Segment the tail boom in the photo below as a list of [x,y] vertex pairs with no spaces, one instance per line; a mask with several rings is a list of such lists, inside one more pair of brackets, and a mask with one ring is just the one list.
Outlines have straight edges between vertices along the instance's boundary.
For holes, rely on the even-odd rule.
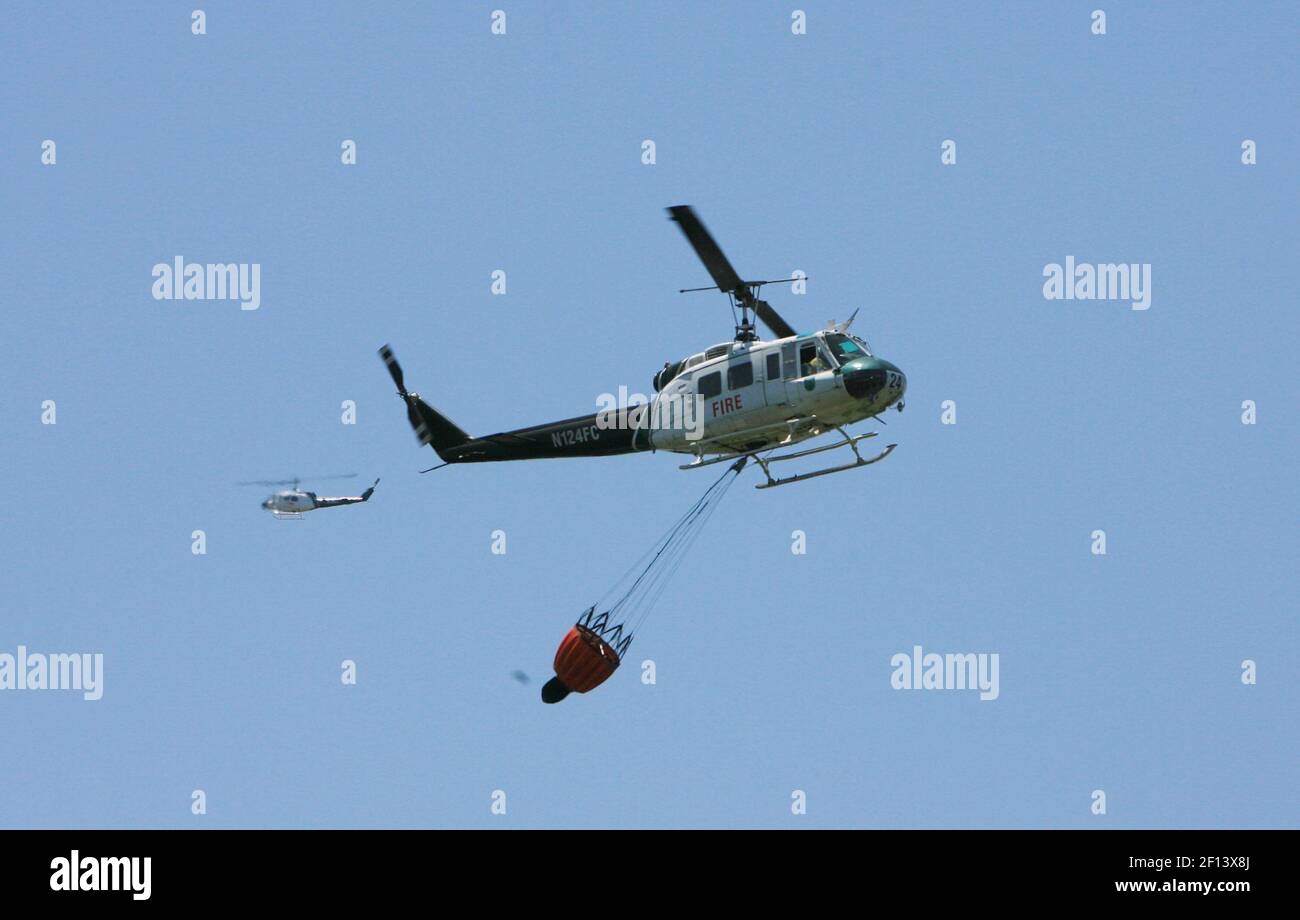
[[633,427],[602,427],[600,415],[594,414],[478,437],[471,436],[415,393],[405,390],[403,372],[390,347],[386,345],[378,350],[407,408],[408,420],[421,444],[431,445],[444,464],[626,454],[651,449],[650,431]]
[[597,413],[471,439],[447,451],[437,451],[447,463],[503,461],[552,458],[608,456],[638,452],[650,449],[649,431],[631,428],[600,427]]

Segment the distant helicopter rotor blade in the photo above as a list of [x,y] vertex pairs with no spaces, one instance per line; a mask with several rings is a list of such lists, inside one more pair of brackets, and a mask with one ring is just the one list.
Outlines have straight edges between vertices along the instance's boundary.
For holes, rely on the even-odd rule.
[[239,486],[255,486],[270,487],[286,485],[296,488],[300,481],[317,481],[347,479],[354,478],[359,474],[355,473],[310,477],[296,477],[292,479],[280,480],[264,480],[235,482]]
[[752,294],[690,205],[668,207],[670,218],[677,223],[720,290],[736,296],[746,303],[752,300]]

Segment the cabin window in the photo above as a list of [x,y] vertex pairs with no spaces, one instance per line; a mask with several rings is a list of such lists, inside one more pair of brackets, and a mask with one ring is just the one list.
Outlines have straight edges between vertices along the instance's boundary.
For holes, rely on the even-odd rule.
[[710,373],[702,375],[698,380],[698,391],[700,396],[707,399],[719,395],[721,391],[721,371],[715,371]]
[[773,381],[781,379],[781,361],[779,353],[773,351],[767,355],[766,362],[766,375],[768,381]]
[[825,361],[819,357],[815,340],[800,344],[799,353],[800,377],[808,376],[826,369]]
[[727,372],[727,385],[729,390],[733,390],[747,387],[753,384],[754,377],[752,359],[747,358],[741,362],[730,365]]
[[793,379],[799,376],[797,362],[796,345],[792,342],[782,345],[782,376],[787,379]]

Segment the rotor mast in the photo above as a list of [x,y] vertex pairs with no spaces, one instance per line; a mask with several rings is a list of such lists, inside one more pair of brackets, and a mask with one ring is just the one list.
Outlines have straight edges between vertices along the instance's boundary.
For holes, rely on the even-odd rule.
[[773,281],[743,281],[690,205],[668,207],[670,218],[677,223],[715,282],[713,286],[701,288],[683,289],[681,293],[705,290],[719,290],[728,295],[734,312],[738,305],[740,312],[736,328],[736,341],[747,342],[758,340],[753,318],[760,320],[779,338],[794,336],[796,332],[768,303],[757,296],[762,286]]

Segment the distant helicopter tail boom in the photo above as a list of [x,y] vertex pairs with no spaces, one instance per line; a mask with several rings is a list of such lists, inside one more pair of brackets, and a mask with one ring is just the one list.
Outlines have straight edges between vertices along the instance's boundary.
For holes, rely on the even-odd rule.
[[311,497],[312,507],[305,510],[311,510],[357,503],[363,503],[369,500],[380,480],[376,479],[374,483],[359,496],[325,497],[317,496],[313,493],[307,493]]

